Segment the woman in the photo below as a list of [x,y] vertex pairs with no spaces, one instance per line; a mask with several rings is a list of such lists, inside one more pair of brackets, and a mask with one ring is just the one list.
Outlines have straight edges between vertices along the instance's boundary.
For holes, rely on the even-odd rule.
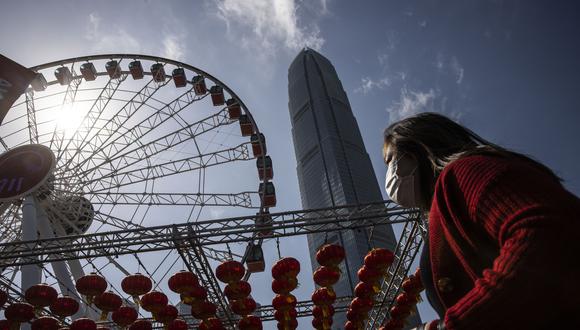
[[580,329],[580,200],[562,187],[558,177],[547,167],[523,155],[510,151],[486,141],[464,127],[441,115],[430,113],[423,113],[393,124],[386,129],[384,137],[384,158],[388,167],[385,187],[391,199],[403,206],[420,208],[429,213],[429,232],[421,262],[422,276],[429,301],[441,318],[423,325],[421,329],[486,329]]

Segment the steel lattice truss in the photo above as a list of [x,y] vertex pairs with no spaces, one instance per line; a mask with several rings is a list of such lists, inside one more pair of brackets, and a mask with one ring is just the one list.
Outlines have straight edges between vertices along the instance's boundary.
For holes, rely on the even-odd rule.
[[[0,245],[0,267],[7,266],[7,262],[14,266],[25,264],[22,260],[28,260],[34,256],[38,263],[77,258],[89,258],[127,254],[157,250],[176,249],[185,261],[189,270],[195,272],[208,290],[209,297],[219,308],[219,314],[225,324],[233,326],[234,319],[207,260],[207,246],[238,242],[248,242],[256,239],[256,235],[265,228],[255,227],[255,217],[238,217],[150,228],[139,228],[63,238],[46,239],[32,242],[16,242]],[[300,235],[331,230],[348,230],[400,223],[404,223],[404,229],[397,246],[395,261],[391,267],[378,295],[368,325],[369,329],[374,329],[387,317],[386,313],[400,289],[400,285],[408,272],[409,268],[419,249],[425,227],[418,211],[400,208],[388,200],[388,202],[276,213],[272,214],[271,234],[262,236],[262,239]],[[312,315],[312,301],[300,301],[297,307],[299,317]],[[265,321],[273,319],[274,310],[269,306],[262,306],[259,310],[260,317]],[[351,297],[344,297],[337,300],[337,312],[344,311]],[[65,253],[67,251],[77,252],[75,254]]]
[[[187,247],[202,246],[251,241],[255,239],[257,234],[264,229],[255,226],[256,216],[240,217],[152,227],[146,227],[82,235],[76,235],[35,241],[6,243],[0,244],[0,267],[6,266],[8,261],[13,266],[25,264],[22,260],[31,257],[38,257],[38,263],[43,263],[60,260],[83,259],[107,256],[114,256]],[[370,204],[285,212],[272,214],[271,234],[263,235],[262,239],[301,235],[332,230],[346,230],[415,221],[417,212],[402,208],[391,202],[384,204]],[[175,240],[180,242],[177,247]]]

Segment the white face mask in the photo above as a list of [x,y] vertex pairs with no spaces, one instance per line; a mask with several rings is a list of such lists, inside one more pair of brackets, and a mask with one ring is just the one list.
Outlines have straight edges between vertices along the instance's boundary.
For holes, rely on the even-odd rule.
[[[404,207],[418,207],[420,203],[418,191],[416,191],[417,182],[416,172],[418,165],[414,161],[414,167],[411,169],[399,167],[399,162],[404,154],[396,159],[391,161],[388,167],[386,176],[385,189],[391,200]],[[401,176],[397,173],[410,173],[404,176]]]

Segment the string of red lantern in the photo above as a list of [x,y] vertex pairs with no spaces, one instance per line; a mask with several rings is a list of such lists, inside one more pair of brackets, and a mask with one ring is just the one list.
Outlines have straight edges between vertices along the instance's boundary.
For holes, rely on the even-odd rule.
[[290,293],[292,291],[298,286],[297,277],[300,271],[300,265],[299,261],[291,257],[287,257],[279,260],[273,265],[271,271],[273,279],[272,284],[272,291],[277,294],[272,301],[272,305],[275,311],[275,318],[278,322],[277,325],[278,329],[285,330],[292,330],[296,329],[298,325],[297,318],[297,312],[295,308],[297,303],[296,297]]
[[333,285],[337,283],[340,278],[340,270],[338,266],[345,258],[345,252],[342,246],[331,244],[325,244],[318,249],[316,256],[317,261],[321,266],[314,272],[313,277],[315,283],[320,286],[312,295],[312,300],[314,304],[312,325],[315,329],[324,330],[330,330],[333,322],[334,309],[333,304],[336,298],[336,294],[333,289]]
[[402,284],[403,292],[397,296],[394,306],[390,309],[390,319],[379,330],[401,330],[405,327],[406,320],[412,313],[417,304],[421,301],[420,294],[424,289],[421,279],[420,273],[420,269],[418,268],[415,273],[404,280]]
[[251,296],[251,287],[249,283],[242,280],[245,273],[245,269],[242,263],[235,261],[226,261],[219,265],[216,270],[216,276],[221,282],[226,283],[226,287],[224,288],[224,292],[230,304],[230,307],[235,314],[242,316],[242,318],[238,323],[239,330],[263,330],[261,319],[250,314],[255,311],[257,304]]
[[360,282],[355,286],[355,297],[351,302],[347,311],[347,321],[344,327],[345,330],[360,330],[364,329],[365,320],[368,318],[368,314],[374,305],[374,298],[380,289],[380,281],[386,274],[388,269],[393,262],[394,258],[394,254],[389,250],[382,248],[375,248],[368,252],[364,259],[364,263],[357,273]]
[[[199,329],[221,330],[223,327],[220,320],[216,318],[217,309],[214,304],[207,300],[207,293],[206,289],[200,286],[198,278],[194,273],[183,270],[171,276],[168,281],[168,286],[173,292],[178,293],[183,304],[191,306],[191,313],[193,317],[202,321],[200,324]],[[184,320],[177,319],[178,314],[176,309],[171,308],[172,307],[164,307],[165,309],[154,315],[155,319],[164,324],[167,330],[179,330],[183,327],[187,328],[187,324]]]

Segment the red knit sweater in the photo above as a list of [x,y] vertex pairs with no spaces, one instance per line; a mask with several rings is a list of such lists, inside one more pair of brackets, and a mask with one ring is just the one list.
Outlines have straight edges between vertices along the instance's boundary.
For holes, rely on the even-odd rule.
[[429,218],[429,250],[436,295],[446,309],[444,322],[447,330],[551,329],[563,326],[567,329],[580,329],[580,200],[566,190],[553,177],[525,161],[486,155],[467,156],[448,165],[438,178]]

